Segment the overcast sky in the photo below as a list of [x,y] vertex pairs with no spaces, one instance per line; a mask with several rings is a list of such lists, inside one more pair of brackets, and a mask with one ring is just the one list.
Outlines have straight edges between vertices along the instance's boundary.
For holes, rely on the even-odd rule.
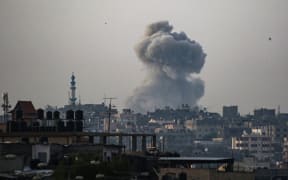
[[185,0],[170,1],[166,0],[147,0],[143,1],[131,0],[95,0],[91,1],[53,0],[27,0],[23,1],[9,0],[0,0],[0,92],[8,91],[11,103],[13,107],[18,100],[32,100],[37,109],[48,104],[62,106],[68,102],[69,78],[74,71],[77,83],[77,94],[81,96],[82,103],[101,103],[104,95],[119,98],[113,102],[121,109],[125,107],[124,102],[133,91],[144,80],[146,71],[144,66],[137,58],[134,51],[134,46],[141,39],[148,24],[161,20],[168,20],[177,32],[184,31],[188,36],[201,44],[207,56],[205,65],[198,76],[205,81],[205,93],[198,104],[208,107],[208,110],[220,112],[223,105],[239,105],[239,109],[242,114],[251,112],[257,107],[277,108],[279,104],[283,112],[288,111],[288,0],[282,0]]

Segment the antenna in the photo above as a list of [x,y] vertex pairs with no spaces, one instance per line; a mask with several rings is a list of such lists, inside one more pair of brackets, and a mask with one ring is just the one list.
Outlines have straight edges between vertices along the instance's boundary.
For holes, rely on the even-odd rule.
[[79,99],[78,104],[81,105],[81,96],[79,94]]
[[106,101],[107,97],[106,99],[106,93],[104,93],[104,98],[103,96],[104,101],[104,105],[106,105]]
[[111,103],[113,99],[118,99],[115,97],[110,97],[106,98],[105,96],[104,100],[109,100],[109,104],[108,115],[108,133],[110,133],[110,129],[111,117],[111,110],[112,108]]

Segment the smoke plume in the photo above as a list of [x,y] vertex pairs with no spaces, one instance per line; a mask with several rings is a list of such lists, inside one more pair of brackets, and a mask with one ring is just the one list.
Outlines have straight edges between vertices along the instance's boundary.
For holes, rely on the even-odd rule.
[[198,100],[204,95],[204,82],[200,79],[194,76],[200,72],[205,62],[206,55],[203,50],[200,44],[193,40],[190,40],[184,32],[176,33],[178,32],[172,32],[173,28],[166,20],[148,25],[144,38],[135,46],[135,52],[139,58],[147,68],[147,78],[140,86],[136,88],[132,96],[129,97],[127,101],[127,106],[137,112],[142,112],[142,113],[167,106],[175,108],[183,104],[188,104],[192,107],[196,105]]

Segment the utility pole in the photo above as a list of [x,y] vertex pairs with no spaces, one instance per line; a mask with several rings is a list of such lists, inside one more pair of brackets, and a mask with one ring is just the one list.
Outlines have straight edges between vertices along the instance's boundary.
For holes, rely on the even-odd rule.
[[109,98],[105,97],[104,96],[104,100],[108,99],[109,101],[108,116],[108,133],[110,133],[110,129],[111,117],[111,113],[112,107],[111,103],[113,99],[118,99],[115,97],[107,97]]

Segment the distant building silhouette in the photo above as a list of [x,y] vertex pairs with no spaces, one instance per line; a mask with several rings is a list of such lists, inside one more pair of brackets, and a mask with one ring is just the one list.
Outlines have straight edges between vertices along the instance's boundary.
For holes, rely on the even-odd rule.
[[19,120],[23,120],[29,123],[33,120],[37,119],[37,112],[34,107],[31,101],[18,101],[14,108],[9,112],[12,113],[12,120],[19,121]]
[[238,106],[223,106],[223,118],[234,118],[238,117]]
[[[18,101],[14,108],[10,112],[12,115],[12,120],[7,122],[6,127],[6,132],[57,132],[71,132],[75,131],[80,132],[83,130],[83,123],[84,119],[82,110],[77,110],[75,111],[71,110],[67,110],[66,114],[66,118],[61,119],[59,110],[50,111],[50,110],[46,111],[46,112],[42,109],[35,110],[35,109],[31,101]],[[45,116],[46,113],[46,118]]]
[[256,119],[275,118],[276,115],[275,110],[276,109],[270,109],[263,108],[259,109],[255,109],[254,112],[254,116]]

